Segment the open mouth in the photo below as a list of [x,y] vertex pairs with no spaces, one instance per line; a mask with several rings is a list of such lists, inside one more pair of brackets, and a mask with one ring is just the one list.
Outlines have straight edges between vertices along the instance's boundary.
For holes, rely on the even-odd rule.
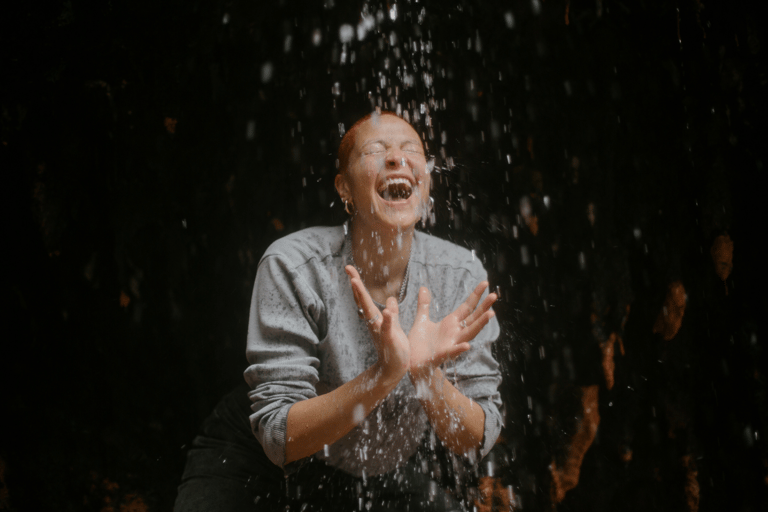
[[391,178],[386,180],[383,186],[378,191],[379,195],[386,201],[391,201],[406,200],[412,195],[412,184],[407,179],[401,178]]

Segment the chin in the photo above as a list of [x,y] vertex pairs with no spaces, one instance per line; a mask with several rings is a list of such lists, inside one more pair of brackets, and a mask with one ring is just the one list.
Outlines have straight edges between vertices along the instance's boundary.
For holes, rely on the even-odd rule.
[[393,203],[386,201],[382,201],[383,204],[380,213],[381,220],[386,224],[403,229],[415,226],[421,219],[421,208],[418,202],[408,201]]
[[378,196],[373,199],[373,209],[368,206],[362,206],[358,214],[358,221],[361,225],[370,226],[371,231],[394,231],[401,232],[413,229],[422,219],[423,204],[415,197],[405,201],[388,201]]
[[381,228],[385,229],[401,231],[407,231],[414,228],[422,218],[410,211],[409,213],[400,215],[388,215],[384,218],[380,219],[377,223]]

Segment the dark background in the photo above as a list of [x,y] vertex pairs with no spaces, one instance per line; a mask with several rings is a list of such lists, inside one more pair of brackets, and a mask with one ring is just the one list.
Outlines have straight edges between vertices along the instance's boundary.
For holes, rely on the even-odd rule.
[[[504,366],[507,425],[495,477],[514,490],[526,511],[553,507],[550,464],[563,461],[581,416],[580,388],[599,386],[601,421],[597,437],[584,458],[579,484],[558,507],[562,510],[694,510],[694,493],[701,509],[766,510],[768,475],[765,327],[764,179],[766,127],[765,13],[751,2],[693,1],[407,2],[393,2],[74,1],[6,5],[0,22],[1,165],[6,226],[3,295],[6,327],[0,350],[0,510],[171,510],[187,447],[202,420],[225,392],[242,380],[248,305],[259,256],[274,239],[301,228],[345,219],[332,186],[339,133],[375,106],[407,109],[435,158],[436,222],[427,230],[476,250],[503,298],[495,309],[505,330],[495,349]],[[688,302],[681,327],[669,342],[652,331],[669,286],[678,281],[685,287]],[[733,271],[724,283],[717,276],[709,249],[721,234],[733,239]],[[615,385],[607,387],[599,348],[611,332],[623,338],[624,356],[616,349]],[[355,28],[366,19],[375,20],[362,40],[340,41],[342,24]]]

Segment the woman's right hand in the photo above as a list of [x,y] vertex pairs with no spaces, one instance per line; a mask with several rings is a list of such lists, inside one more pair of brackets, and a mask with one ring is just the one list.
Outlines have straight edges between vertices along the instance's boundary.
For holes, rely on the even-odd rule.
[[380,311],[368,293],[357,270],[352,265],[346,265],[345,270],[350,277],[350,282],[357,307],[363,311],[362,317],[367,323],[378,354],[378,365],[387,376],[399,379],[405,374],[408,369],[410,360],[410,344],[407,336],[402,329],[399,322],[399,311],[397,301],[393,296],[388,299],[384,311]]
[[461,306],[438,322],[432,322],[429,317],[431,298],[429,290],[424,286],[419,290],[417,315],[409,335],[411,350],[411,359],[409,367],[412,377],[427,375],[448,359],[452,359],[470,349],[470,343],[488,323],[495,314],[491,309],[498,296],[492,292],[481,302],[482,296],[488,286],[488,282],[484,281],[478,285]]

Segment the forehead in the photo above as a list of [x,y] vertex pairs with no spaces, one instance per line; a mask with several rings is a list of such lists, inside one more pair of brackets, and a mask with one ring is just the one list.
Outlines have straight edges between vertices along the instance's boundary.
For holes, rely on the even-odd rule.
[[377,116],[373,116],[362,124],[355,139],[356,145],[358,147],[373,140],[413,140],[421,144],[420,137],[413,127],[408,123],[396,116],[390,115],[381,115]]

